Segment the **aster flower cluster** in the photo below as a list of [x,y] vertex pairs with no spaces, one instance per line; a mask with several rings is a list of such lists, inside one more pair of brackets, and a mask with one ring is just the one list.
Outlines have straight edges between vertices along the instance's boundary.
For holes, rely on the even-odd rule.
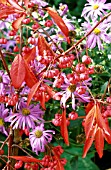
[[[111,3],[106,3],[106,0],[87,0],[88,3],[86,3],[81,16],[85,18],[86,22],[82,24],[83,27],[86,32],[92,31],[91,30],[102,17],[104,17],[104,15],[108,13],[106,12],[109,10],[111,10]],[[104,41],[106,43],[111,43],[111,37],[109,33],[110,27],[108,20],[107,18],[106,20],[98,25],[88,37],[87,40],[87,47],[92,49],[92,48],[96,47],[96,45],[98,46],[99,50],[103,49],[103,45]]]

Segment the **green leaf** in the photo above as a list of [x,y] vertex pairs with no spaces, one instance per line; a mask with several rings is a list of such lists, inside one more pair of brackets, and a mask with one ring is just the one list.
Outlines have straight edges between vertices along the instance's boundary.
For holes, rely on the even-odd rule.
[[107,86],[108,82],[108,81],[104,83],[101,88],[101,93],[105,93],[104,92]]

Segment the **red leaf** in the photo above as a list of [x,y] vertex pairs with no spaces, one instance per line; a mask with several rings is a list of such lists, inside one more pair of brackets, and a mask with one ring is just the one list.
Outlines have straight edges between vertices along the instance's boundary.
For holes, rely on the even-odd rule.
[[24,156],[8,156],[11,158],[25,162],[41,162],[43,161],[32,157]]
[[55,53],[53,51],[50,47],[49,45],[43,36],[39,36],[38,39],[38,49],[39,55],[44,57],[45,55],[45,57],[50,55],[51,56],[55,57]]
[[68,37],[69,32],[68,28],[64,22],[63,20],[53,8],[49,7],[48,7],[46,8],[45,8],[49,14],[53,19],[58,26],[66,37]]
[[28,6],[29,0],[24,0],[24,3],[27,8]]
[[104,137],[106,141],[110,144],[111,144],[111,130],[109,131],[110,135],[109,135],[105,133],[104,132]]
[[61,134],[66,144],[66,145],[70,146],[69,145],[68,132],[66,120],[66,109],[63,109],[62,116],[61,124],[60,129],[61,127]]
[[0,3],[6,4],[7,2],[7,0],[0,0]]
[[32,88],[38,81],[31,69],[25,61],[26,76],[25,74],[25,81],[28,87]]
[[94,115],[95,113],[95,104],[86,116],[85,121],[85,129],[86,139],[89,138],[91,127],[92,129],[95,119]]
[[8,7],[5,9],[0,9],[0,19],[7,18],[8,16],[9,15],[15,13],[15,11],[13,7]]
[[51,87],[46,84],[43,85],[45,86],[47,93],[48,91],[49,96],[53,98],[53,97],[55,94],[55,92],[54,92],[52,87]]
[[26,11],[18,4],[17,4],[15,0],[7,0],[7,2],[15,8],[21,11]]
[[101,114],[100,109],[98,104],[96,104],[96,108],[95,113],[97,123],[100,128],[103,129],[106,134],[110,135],[109,132],[109,130],[107,129],[109,129],[107,124],[106,124],[104,119],[103,118]]
[[32,99],[38,88],[41,82],[37,82],[30,90],[27,101],[27,105],[29,105],[31,100],[32,100]]
[[64,169],[63,165],[62,165],[59,157],[57,152],[53,149],[52,151],[57,161],[57,165],[56,170],[64,170]]
[[40,103],[43,109],[46,110],[45,103],[45,93],[43,91],[41,95]]
[[97,154],[98,152],[100,159],[103,155],[104,141],[103,130],[100,128],[98,128],[96,132],[95,139],[95,147],[97,151]]
[[90,102],[89,102],[85,108],[86,115],[87,113],[88,115],[88,113],[92,108],[94,106],[94,102],[92,101]]
[[36,47],[33,47],[29,52],[28,51],[24,57],[23,57],[25,61],[29,64],[31,61],[32,60],[34,60],[36,56]]
[[97,127],[96,125],[95,128],[94,126],[92,130],[90,130],[89,137],[86,139],[83,152],[83,156],[81,157],[85,158],[87,153],[93,142],[95,135]]
[[25,19],[26,14],[25,16],[25,14],[21,14],[23,15],[20,17],[12,23],[12,27],[16,30],[18,30],[20,26],[23,19]]
[[26,74],[25,68],[24,61],[20,54],[18,54],[15,58],[13,62],[11,67],[10,74],[13,86],[18,89],[19,88],[20,88],[25,78],[25,74]]

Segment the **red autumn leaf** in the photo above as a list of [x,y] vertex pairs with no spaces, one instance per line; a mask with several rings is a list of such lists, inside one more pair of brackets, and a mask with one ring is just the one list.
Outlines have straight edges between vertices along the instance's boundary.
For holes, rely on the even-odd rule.
[[12,23],[12,25],[13,29],[18,30],[20,26],[23,19],[25,19],[26,14],[25,16],[25,14],[21,14],[23,15],[20,17]]
[[31,104],[30,103],[30,102],[35,94],[40,84],[40,82],[37,82],[30,90],[29,95],[28,93],[27,105]]
[[35,85],[38,81],[31,69],[25,61],[26,76],[25,74],[25,81],[28,87],[31,88]]
[[95,107],[96,109],[95,104],[86,116],[85,121],[85,129],[86,139],[89,138],[91,127],[92,129],[95,119],[95,115],[94,117],[95,111]]
[[45,86],[47,93],[48,91],[49,96],[53,98],[53,97],[55,94],[55,92],[54,92],[52,87],[51,87],[46,84],[44,84],[44,88]]
[[61,124],[60,129],[61,127],[61,134],[66,144],[66,145],[70,146],[69,145],[68,132],[66,120],[66,109],[63,109],[62,116]]
[[97,154],[98,152],[100,159],[103,155],[104,141],[104,139],[103,130],[100,128],[98,128],[95,135],[95,147],[97,151]]
[[87,113],[88,115],[88,113],[92,108],[94,106],[94,102],[92,101],[90,102],[89,102],[85,108],[86,115]]
[[12,82],[12,84],[15,88],[19,89],[17,88],[20,88],[25,78],[26,71],[25,68],[24,61],[20,54],[18,54],[15,58],[13,62],[11,67],[10,74]]
[[55,53],[53,51],[50,47],[49,45],[43,36],[39,36],[38,39],[38,49],[39,55],[44,57],[45,55],[45,57],[50,55],[51,56],[55,57]]
[[44,110],[46,110],[45,103],[45,94],[46,93],[42,92],[40,100],[40,104]]
[[96,108],[95,113],[96,117],[96,121],[98,125],[101,129],[103,129],[106,134],[110,135],[109,132],[109,130],[107,129],[109,129],[107,124],[106,124],[104,119],[103,118],[101,114],[100,109],[98,104],[96,104]]
[[83,152],[83,156],[81,157],[85,158],[87,153],[93,142],[95,135],[97,127],[98,126],[96,126],[91,129],[93,130],[90,130],[89,137],[86,139]]
[[59,170],[64,170],[64,166],[62,165],[60,160],[60,156],[58,156],[58,153],[53,149],[52,151],[57,161],[57,165],[56,169]]
[[0,3],[6,4],[7,2],[7,0],[0,0]]
[[29,0],[24,0],[24,3],[27,8],[28,6]]
[[31,61],[32,60],[34,60],[36,56],[36,47],[33,47],[30,51],[26,53],[24,57],[23,57],[25,61],[29,64]]
[[43,161],[32,157],[24,156],[9,156],[9,157],[20,161],[27,162],[41,162]]
[[7,0],[8,3],[18,10],[22,11],[26,11],[18,4],[17,4],[15,0]]
[[45,9],[48,13],[53,19],[58,26],[66,37],[68,37],[69,32],[68,28],[61,17],[58,15],[57,11],[56,11],[52,8],[50,7],[46,7]]
[[[104,133],[104,137],[106,141],[110,144],[111,144],[111,130],[107,131],[110,133],[108,134]],[[109,136],[109,134],[110,134],[110,135]]]
[[15,13],[15,11],[13,7],[8,7],[4,9],[0,9],[0,19],[7,18],[8,16],[9,15]]

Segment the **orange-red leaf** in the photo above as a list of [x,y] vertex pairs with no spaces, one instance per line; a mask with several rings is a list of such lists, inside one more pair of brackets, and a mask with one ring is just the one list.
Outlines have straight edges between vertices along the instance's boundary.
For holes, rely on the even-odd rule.
[[101,128],[98,128],[95,135],[95,147],[97,151],[97,154],[98,152],[100,159],[103,155],[104,141],[103,130]]
[[43,161],[32,157],[24,156],[8,156],[11,158],[25,162],[41,162]]
[[9,15],[15,13],[15,11],[13,7],[8,7],[4,9],[0,9],[0,19],[7,18],[8,16]]
[[28,93],[27,105],[31,104],[30,103],[30,102],[35,94],[40,84],[40,82],[37,82],[30,90],[29,95]]
[[85,158],[87,153],[93,142],[95,135],[97,127],[98,126],[96,126],[91,129],[93,130],[90,130],[89,137],[86,139],[83,152],[83,156],[81,157]]
[[42,92],[40,100],[40,104],[44,110],[46,110],[45,103],[45,94],[46,93]]
[[10,74],[12,82],[12,85],[16,88],[18,88],[16,89],[20,88],[25,78],[26,72],[25,68],[24,61],[20,54],[18,54],[15,58],[13,62],[11,67]]
[[18,4],[17,4],[15,0],[7,0],[7,2],[15,8],[21,11],[26,11]]
[[38,81],[31,69],[25,61],[26,76],[25,74],[25,81],[28,87],[32,88]]
[[49,56],[53,56],[53,59],[55,57],[55,53],[53,51],[50,47],[49,45],[43,36],[39,36],[38,39],[38,49],[39,55],[45,57],[51,55]]
[[49,96],[53,98],[53,97],[55,94],[55,92],[54,92],[52,87],[51,87],[46,84],[44,84],[44,88],[45,86],[47,93],[48,91]]
[[21,14],[23,15],[20,17],[12,23],[12,27],[16,30],[18,30],[20,26],[23,19],[25,19],[26,14],[25,16],[25,14]]
[[92,107],[92,108],[86,116],[85,121],[85,127],[84,125],[85,129],[86,139],[89,138],[90,131],[94,123],[95,119],[94,115],[95,113],[95,106]]
[[99,106],[100,105],[96,104],[96,108],[95,113],[96,117],[96,121],[98,125],[101,129],[103,129],[106,134],[111,135],[109,133],[108,126],[105,122],[105,121],[102,116],[100,110]]
[[58,26],[66,37],[68,37],[69,32],[68,28],[61,17],[58,15],[57,10],[56,12],[53,8],[49,7],[44,8],[46,9],[49,14],[53,19]]
[[66,144],[66,145],[70,146],[69,145],[68,132],[66,120],[66,109],[63,109],[62,116],[61,124],[60,129],[61,127],[61,134]]
[[32,61],[30,60],[34,60],[36,56],[36,47],[33,47],[30,51],[26,53],[24,57],[23,57],[26,62],[29,63]]
[[0,3],[6,4],[7,2],[7,0],[0,0]]

